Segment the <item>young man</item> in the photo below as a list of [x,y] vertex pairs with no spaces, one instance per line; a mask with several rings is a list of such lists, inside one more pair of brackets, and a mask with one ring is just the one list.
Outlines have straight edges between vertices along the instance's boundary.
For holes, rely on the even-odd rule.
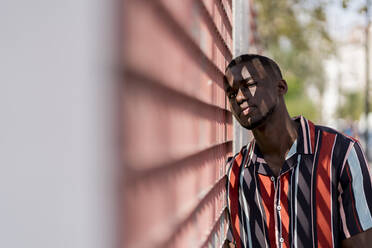
[[224,82],[224,89],[230,102],[232,113],[242,126],[252,131],[254,139],[229,161],[227,173],[228,178],[227,192],[230,227],[228,237],[231,247],[372,247],[372,195],[371,178],[366,160],[358,141],[329,128],[316,125],[301,116],[292,119],[288,114],[284,99],[287,89],[287,85],[277,64],[269,58],[258,55],[243,55],[234,59],[227,67]]

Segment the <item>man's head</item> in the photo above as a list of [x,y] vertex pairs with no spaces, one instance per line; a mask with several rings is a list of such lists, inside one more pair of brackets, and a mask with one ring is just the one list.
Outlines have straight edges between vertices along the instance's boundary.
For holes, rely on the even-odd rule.
[[226,69],[224,80],[224,89],[231,105],[232,112],[241,125],[249,130],[259,126],[263,123],[280,107],[285,107],[283,95],[287,92],[287,85],[277,64],[272,60],[264,56],[252,54],[239,56],[230,62]]

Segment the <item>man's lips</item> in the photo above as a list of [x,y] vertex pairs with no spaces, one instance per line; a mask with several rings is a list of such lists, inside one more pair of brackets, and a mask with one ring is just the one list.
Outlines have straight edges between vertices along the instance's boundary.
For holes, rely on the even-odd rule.
[[252,112],[255,108],[254,106],[250,106],[248,107],[244,109],[243,109],[241,113],[244,115],[247,115]]

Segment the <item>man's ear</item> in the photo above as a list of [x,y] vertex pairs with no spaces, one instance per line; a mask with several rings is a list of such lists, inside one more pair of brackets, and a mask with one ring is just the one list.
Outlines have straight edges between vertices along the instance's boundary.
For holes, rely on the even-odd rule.
[[288,89],[288,87],[286,81],[284,79],[280,79],[278,82],[278,93],[281,95],[285,95],[287,93]]

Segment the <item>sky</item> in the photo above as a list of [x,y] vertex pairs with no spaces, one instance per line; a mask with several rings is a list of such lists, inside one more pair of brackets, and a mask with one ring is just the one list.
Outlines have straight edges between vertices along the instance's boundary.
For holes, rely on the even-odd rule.
[[341,1],[334,1],[327,7],[326,12],[328,18],[329,26],[329,30],[332,36],[337,39],[343,39],[347,38],[350,34],[351,29],[357,26],[361,26],[365,25],[365,16],[357,11],[364,5],[365,1],[357,0],[351,0],[349,5],[347,9],[343,9],[341,5]]

